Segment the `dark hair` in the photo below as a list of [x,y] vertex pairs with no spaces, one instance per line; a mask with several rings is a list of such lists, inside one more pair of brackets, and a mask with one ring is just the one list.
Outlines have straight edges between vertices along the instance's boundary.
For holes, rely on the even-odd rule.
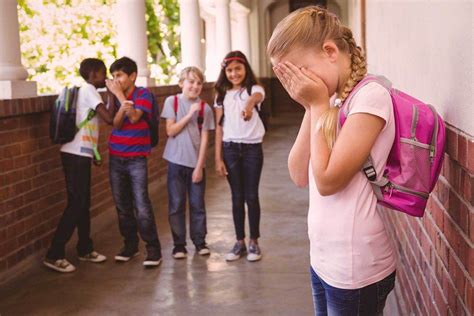
[[119,59],[118,59],[111,64],[110,69],[110,73],[112,73],[116,71],[122,71],[128,75],[130,75],[135,72],[136,74],[138,71],[136,62],[128,57],[123,57]]
[[218,78],[216,82],[215,87],[217,94],[216,103],[222,106],[226,93],[226,91],[233,87],[232,83],[228,80],[225,72],[226,68],[232,61],[236,61],[241,63],[244,65],[246,73],[245,77],[241,85],[246,88],[249,96],[251,93],[252,86],[258,83],[255,76],[245,55],[240,51],[230,51],[225,57],[221,65],[221,70]]
[[98,72],[103,69],[106,70],[106,67],[103,61],[99,59],[95,58],[86,58],[80,63],[79,72],[81,76],[85,81],[89,80],[89,77],[92,72]]

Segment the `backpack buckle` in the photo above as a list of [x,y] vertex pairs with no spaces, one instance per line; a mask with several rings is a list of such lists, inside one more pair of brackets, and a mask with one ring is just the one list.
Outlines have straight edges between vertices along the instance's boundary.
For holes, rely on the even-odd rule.
[[364,172],[369,181],[373,182],[374,181],[376,180],[377,176],[377,174],[375,168],[373,166],[369,166],[362,169]]

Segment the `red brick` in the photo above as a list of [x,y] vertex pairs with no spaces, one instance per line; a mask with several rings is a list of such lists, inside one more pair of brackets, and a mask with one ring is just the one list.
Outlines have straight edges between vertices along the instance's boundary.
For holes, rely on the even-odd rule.
[[470,173],[474,173],[474,141],[472,138],[468,140],[467,147],[467,169],[468,169]]
[[0,172],[4,172],[6,170],[12,170],[14,167],[14,160],[11,158],[7,158],[9,159],[4,159],[0,160]]
[[15,169],[24,168],[28,166],[31,162],[30,156],[28,155],[25,156],[17,157],[14,159],[14,167]]
[[470,241],[473,242],[474,242],[474,213],[470,213],[469,218],[469,233]]
[[469,167],[468,166],[467,161],[467,149],[468,151],[467,144],[467,140],[465,136],[463,135],[458,135],[458,158],[459,164],[465,168]]
[[454,131],[451,129],[447,128],[446,131],[446,151],[451,158],[452,159],[457,160],[458,142],[458,134]]
[[9,118],[7,119],[1,119],[0,122],[0,131],[8,131],[13,130],[19,127],[19,119],[15,118]]
[[468,310],[470,314],[470,315],[474,315],[474,289],[473,285],[469,282],[466,282],[466,286],[464,298],[464,301]]
[[23,175],[21,170],[17,170],[11,171],[7,170],[8,174],[7,172],[4,176],[5,182],[4,186],[5,185],[9,185],[14,184],[19,182],[23,179],[22,175]]

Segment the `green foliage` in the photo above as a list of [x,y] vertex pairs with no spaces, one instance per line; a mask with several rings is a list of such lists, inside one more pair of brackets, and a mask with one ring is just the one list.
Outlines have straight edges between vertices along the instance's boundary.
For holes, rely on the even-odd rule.
[[[82,80],[78,74],[78,67],[81,60],[88,57],[100,58],[109,66],[117,57],[117,46],[116,29],[113,18],[112,10],[116,0],[18,0],[22,62],[29,72],[29,79],[37,81],[39,93],[50,93],[59,91],[63,85],[80,84]],[[177,0],[145,0],[148,43],[148,62],[152,75],[160,85],[176,81],[176,68],[178,64],[180,54],[179,31],[179,9]]]

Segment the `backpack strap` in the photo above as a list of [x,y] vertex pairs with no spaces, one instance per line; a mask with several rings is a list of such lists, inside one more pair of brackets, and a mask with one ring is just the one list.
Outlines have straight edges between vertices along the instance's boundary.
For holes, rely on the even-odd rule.
[[[354,88],[341,106],[339,112],[339,116],[337,130],[339,132],[348,116],[349,108],[350,103],[355,95],[366,85],[371,82],[376,82],[380,84],[386,88],[390,92],[392,84],[388,79],[382,76],[377,76],[369,74],[361,80]],[[385,187],[390,181],[384,176],[379,180],[377,180],[378,176],[373,162],[373,158],[369,155],[367,160],[362,167],[362,171],[366,176],[372,187],[374,192],[378,199],[382,199],[383,197],[381,188]]]
[[177,117],[178,109],[178,97],[176,94],[174,97],[174,102],[173,106],[175,114]]
[[205,102],[202,100],[201,99],[200,105],[200,109],[198,113],[198,128],[200,133],[201,133],[204,120]]

